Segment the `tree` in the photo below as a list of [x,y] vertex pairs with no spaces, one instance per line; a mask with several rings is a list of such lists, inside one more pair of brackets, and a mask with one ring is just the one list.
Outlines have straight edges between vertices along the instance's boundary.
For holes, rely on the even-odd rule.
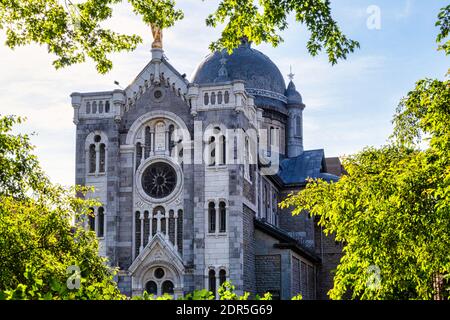
[[[401,100],[394,117],[394,131],[389,144],[381,148],[368,148],[342,160],[348,174],[335,183],[327,183],[321,180],[311,181],[303,191],[289,197],[282,203],[282,207],[294,206],[293,214],[298,214],[305,210],[317,217],[326,234],[334,234],[337,241],[343,242],[343,254],[334,276],[334,286],[329,293],[331,298],[340,299],[349,295],[353,298],[364,299],[426,299],[448,297],[442,290],[443,278],[448,277],[450,273],[450,82],[428,79],[417,81],[416,87]],[[448,35],[450,7],[445,7],[439,15],[441,32],[437,39],[440,44]]]
[[[100,205],[94,200],[85,200],[76,196],[74,190],[67,190],[50,182],[41,169],[37,159],[32,153],[33,148],[27,135],[15,135],[10,132],[15,124],[22,121],[19,117],[0,117],[0,294],[0,298],[9,299],[119,299],[123,298],[113,280],[113,270],[107,266],[105,259],[98,256],[98,243],[94,233],[85,229],[82,223],[85,216],[89,214],[89,207]],[[78,188],[77,192],[87,192],[87,189]]]
[[[112,17],[113,6],[125,0],[85,0],[75,4],[70,0],[61,1],[55,0],[0,0],[0,29],[6,29],[6,45],[12,48],[33,43],[47,46],[48,52],[57,56],[53,64],[57,68],[83,62],[89,57],[95,62],[98,72],[105,73],[113,67],[107,55],[113,52],[134,50],[142,40],[140,36],[121,34],[101,26],[102,22]],[[283,40],[278,33],[288,27],[287,18],[289,14],[294,14],[297,22],[305,24],[311,35],[307,44],[308,51],[314,56],[322,50],[326,51],[329,60],[333,65],[340,59],[346,59],[347,55],[359,47],[359,43],[346,37],[341,31],[332,17],[329,0],[286,0],[282,1],[268,0],[221,0],[216,11],[208,16],[206,20],[207,26],[216,27],[220,24],[225,24],[221,37],[210,45],[210,50],[228,49],[229,52],[240,44],[243,37],[257,44],[266,42],[276,46]],[[141,16],[144,23],[164,29],[172,26],[183,17],[183,12],[176,8],[175,0],[128,0],[136,14]]]

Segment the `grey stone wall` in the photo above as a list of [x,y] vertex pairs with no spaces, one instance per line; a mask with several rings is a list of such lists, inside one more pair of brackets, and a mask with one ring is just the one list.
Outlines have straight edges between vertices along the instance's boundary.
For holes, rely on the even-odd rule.
[[315,240],[316,244],[315,249],[316,254],[320,257],[322,262],[317,271],[318,284],[317,291],[317,298],[322,300],[329,299],[327,293],[333,286],[333,275],[336,268],[342,256],[342,245],[336,242],[333,235],[325,236],[322,231],[321,228],[316,225],[316,233]]
[[[302,212],[301,214],[293,216],[292,213],[292,208],[278,209],[279,214],[278,217],[279,227],[284,230],[290,233],[293,237],[297,239],[301,239],[305,246],[312,248],[314,248],[314,221],[306,212]],[[285,199],[292,190],[282,192],[280,196],[281,200]],[[296,193],[299,190],[295,190]]]
[[249,292],[253,295],[256,290],[255,263],[254,231],[254,219],[255,213],[245,205],[243,207],[243,244],[244,256],[243,260],[244,264],[243,268],[244,286],[243,290]]

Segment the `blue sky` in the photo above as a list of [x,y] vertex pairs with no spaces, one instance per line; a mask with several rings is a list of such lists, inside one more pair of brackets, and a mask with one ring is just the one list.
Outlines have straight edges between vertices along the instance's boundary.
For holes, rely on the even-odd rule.
[[[324,148],[326,156],[339,156],[351,154],[369,145],[378,146],[384,144],[392,129],[391,119],[400,98],[413,88],[416,80],[427,77],[443,78],[449,66],[448,60],[442,52],[436,52],[435,38],[438,32],[434,25],[439,9],[449,2],[442,0],[371,0],[332,0],[333,15],[348,36],[360,42],[362,48],[335,66],[331,66],[323,54],[314,58],[310,57],[305,47],[308,34],[305,28],[291,20],[289,29],[282,34],[285,42],[275,49],[265,44],[257,47],[272,59],[286,77],[291,66],[295,76],[294,81],[306,105],[304,113],[304,140],[306,149]],[[151,31],[131,11],[128,4],[116,6],[113,19],[107,24],[117,31],[140,34],[145,40],[134,52],[113,55],[114,69],[106,75],[97,74],[91,62],[56,71],[51,64],[52,59],[44,47],[32,46],[10,50],[4,46],[0,46],[0,114],[15,114],[28,117],[28,122],[17,129],[22,132],[35,132],[32,141],[43,166],[53,181],[68,185],[74,182],[75,127],[72,121],[72,109],[69,96],[71,92],[107,90],[115,88],[113,83],[116,79],[124,88],[150,60]],[[185,0],[179,1],[179,7],[185,11],[185,19],[163,34],[165,53],[172,65],[190,77],[198,64],[208,52],[208,44],[217,37],[219,31],[204,27],[204,20],[218,1]],[[379,30],[368,28],[366,23],[369,16],[366,9],[373,4],[380,9],[381,26]],[[0,42],[4,42],[5,37],[1,33]]]

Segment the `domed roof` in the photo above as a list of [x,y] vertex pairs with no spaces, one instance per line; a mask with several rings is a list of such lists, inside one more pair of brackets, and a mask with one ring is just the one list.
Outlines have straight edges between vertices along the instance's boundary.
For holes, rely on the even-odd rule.
[[[199,66],[192,77],[192,82],[199,84],[210,84],[235,80],[244,80],[246,89],[249,93],[255,96],[255,102],[258,106],[258,101],[264,105],[268,104],[274,106],[286,101],[285,93],[286,87],[284,79],[279,69],[266,55],[255,49],[253,49],[247,41],[243,40],[242,44],[230,55],[225,51],[209,54]],[[272,102],[269,100],[278,100]]]
[[286,91],[287,103],[291,105],[298,105],[303,103],[301,94],[297,91],[295,86],[292,80],[291,80]]

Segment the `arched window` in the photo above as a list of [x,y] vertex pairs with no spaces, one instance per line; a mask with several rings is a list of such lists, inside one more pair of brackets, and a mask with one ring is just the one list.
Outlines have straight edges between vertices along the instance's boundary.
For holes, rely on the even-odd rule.
[[264,219],[267,220],[268,216],[269,207],[270,207],[269,203],[269,199],[268,190],[267,186],[264,186],[264,207],[265,205],[264,212]]
[[223,269],[222,268],[219,272],[219,281],[220,287],[226,280],[226,271]]
[[295,118],[296,126],[296,133],[295,131],[296,136],[300,136],[302,135],[301,130],[302,132],[302,123],[301,118],[300,116],[296,116]]
[[148,158],[149,154],[151,150],[151,136],[150,127],[148,126],[146,126],[145,131],[145,148],[144,157],[145,159]]
[[99,162],[99,172],[103,173],[105,172],[106,150],[105,144],[101,143],[103,144],[100,144],[100,148],[99,157],[100,157]]
[[248,137],[245,137],[244,157],[244,176],[248,179],[250,178],[249,169],[249,142]]
[[226,139],[225,135],[221,135],[219,138],[221,149],[221,163],[219,164],[226,164]]
[[89,225],[89,230],[91,231],[95,231],[95,220],[94,209],[92,208],[90,208],[89,211],[88,221]]
[[226,206],[225,202],[221,201],[219,204],[219,232],[226,232]]
[[95,173],[96,171],[96,148],[94,144],[91,144],[89,147],[89,173]]
[[211,291],[215,296],[216,290],[216,280],[215,271],[213,270],[209,270],[208,277],[209,287],[209,291]]
[[100,101],[99,104],[99,113],[103,113],[103,101]]
[[110,103],[111,102],[107,101],[105,103],[105,113],[109,113],[110,111]]
[[167,280],[162,283],[162,294],[168,293],[166,294],[174,294],[174,287],[173,283],[169,280]]
[[138,256],[140,252],[141,240],[141,220],[140,218],[141,216],[139,211],[136,211],[135,214],[135,254],[136,258]]
[[209,164],[210,166],[214,166],[216,162],[215,159],[216,152],[215,151],[216,144],[215,141],[215,137],[213,136],[211,136],[209,142],[209,154],[210,152]]
[[175,145],[174,136],[174,129],[175,131],[174,125],[170,124],[172,125],[169,125],[169,152],[173,151],[172,150]]
[[90,114],[91,110],[91,106],[90,102],[87,102],[86,105],[86,114]]
[[204,104],[207,105],[209,104],[209,97],[208,93],[205,93],[204,96]]
[[98,210],[97,219],[98,217],[98,225],[97,236],[100,237],[104,237],[104,209],[103,207],[99,207]]
[[212,92],[211,95],[211,104],[214,105],[216,101],[216,97],[215,92]]
[[218,104],[222,104],[223,98],[222,92],[220,90],[217,95]]
[[215,204],[214,202],[210,202],[208,208],[208,219],[209,229],[208,227],[209,233],[215,233],[216,229],[216,213]]
[[164,122],[160,121],[161,122],[156,123],[155,128],[154,139],[154,143],[155,151],[163,151],[168,150],[166,143],[166,126]]
[[224,103],[227,104],[229,103],[229,92],[227,91],[225,91],[224,96]]
[[142,160],[142,147],[140,142],[139,141],[136,145],[136,169],[138,168]]
[[156,282],[152,281],[148,281],[145,286],[145,289],[148,294],[158,295],[157,294],[157,286]]
[[95,100],[92,104],[92,113],[95,113],[93,114],[97,113],[97,103]]

